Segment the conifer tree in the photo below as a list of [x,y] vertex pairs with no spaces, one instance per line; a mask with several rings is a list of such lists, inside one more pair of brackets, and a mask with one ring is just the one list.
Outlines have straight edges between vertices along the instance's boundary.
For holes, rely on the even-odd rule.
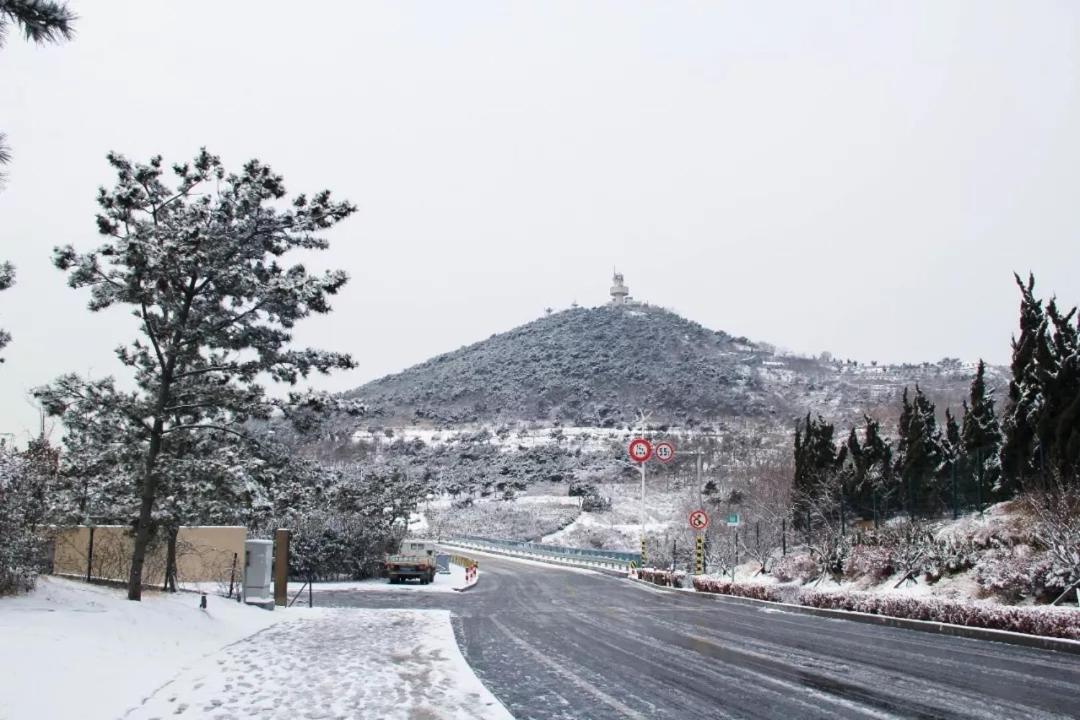
[[987,387],[985,378],[986,364],[980,359],[970,387],[969,398],[964,404],[961,433],[962,449],[960,491],[966,503],[982,502],[984,497],[988,497],[990,490],[999,486],[1000,474],[1000,463],[1001,429],[995,411],[993,393]]
[[804,524],[801,511],[805,511],[806,502],[821,493],[823,487],[831,485],[844,458],[838,458],[837,450],[834,440],[834,426],[826,421],[820,415],[815,419],[808,413],[804,421],[797,425],[795,437],[795,465],[792,491],[795,498],[795,526],[801,528]]
[[1032,457],[1035,434],[1033,418],[1041,396],[1035,367],[1036,349],[1042,336],[1045,323],[1042,303],[1034,297],[1034,277],[1030,274],[1026,284],[1014,273],[1015,280],[1021,292],[1020,323],[1020,333],[1012,339],[1011,378],[1008,393],[1008,408],[1003,420],[1003,441],[1001,453],[1001,474],[996,490],[1003,497],[1011,497],[1033,473]]
[[[347,282],[347,275],[339,270],[313,276],[303,265],[284,266],[278,261],[291,250],[325,250],[329,243],[318,235],[355,211],[350,203],[334,201],[327,190],[310,197],[299,195],[286,207],[283,179],[257,160],[249,161],[239,173],[226,173],[220,159],[202,150],[190,164],[174,165],[175,186],[168,185],[160,156],[143,165],[111,153],[108,160],[118,175],[114,190],[99,190],[98,230],[107,239],[96,250],[80,253],[70,246],[55,250],[55,266],[69,272],[70,286],[91,289],[89,308],[95,312],[115,305],[128,306],[139,321],[139,337],[116,351],[122,363],[131,369],[136,389],[130,393],[102,392],[114,419],[122,422],[118,438],[139,457],[135,482],[139,505],[128,590],[129,600],[141,598],[143,562],[155,526],[160,487],[177,478],[174,449],[202,434],[243,436],[248,420],[269,417],[271,405],[265,398],[260,376],[290,384],[312,372],[353,366],[348,355],[291,347],[293,326],[309,314],[330,312],[329,298]],[[38,391],[53,413],[79,401],[84,387],[72,381]]]
[[914,398],[909,400],[907,387],[902,398],[902,412],[898,429],[900,437],[897,454],[896,465],[901,482],[901,494],[908,513],[914,517],[918,513],[936,511],[941,503],[939,474],[943,458],[943,450],[939,431],[936,424],[934,405],[916,385]]

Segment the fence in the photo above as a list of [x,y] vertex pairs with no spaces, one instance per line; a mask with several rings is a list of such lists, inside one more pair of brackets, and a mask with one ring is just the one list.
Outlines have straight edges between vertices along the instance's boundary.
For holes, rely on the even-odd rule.
[[[129,576],[133,542],[128,526],[80,526],[58,530],[55,536],[53,559],[53,574],[125,582]],[[235,576],[238,583],[244,567],[244,550],[247,531],[244,527],[204,526],[200,527],[181,527],[178,532],[176,547],[177,581],[181,583],[216,582],[226,585]],[[143,572],[144,583],[148,585],[164,583],[167,547],[164,537],[159,537],[148,549]]]

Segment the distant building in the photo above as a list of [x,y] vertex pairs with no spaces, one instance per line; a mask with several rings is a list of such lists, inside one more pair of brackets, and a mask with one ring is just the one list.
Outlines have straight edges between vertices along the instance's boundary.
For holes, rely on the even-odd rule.
[[613,283],[610,289],[611,301],[611,305],[616,305],[633,304],[632,298],[629,295],[629,291],[628,287],[625,283],[623,274],[615,272],[613,276]]

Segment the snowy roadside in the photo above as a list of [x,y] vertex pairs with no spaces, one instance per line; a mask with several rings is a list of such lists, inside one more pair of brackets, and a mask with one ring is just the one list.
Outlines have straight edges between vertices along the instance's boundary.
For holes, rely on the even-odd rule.
[[197,664],[206,656],[259,631],[297,616],[297,611],[269,612],[211,596],[206,611],[199,609],[199,596],[187,593],[169,595],[146,591],[142,603],[128,602],[122,590],[51,577],[41,577],[31,595],[0,599],[0,719],[77,717],[86,720],[117,718],[184,668]]
[[[312,585],[314,593],[346,591],[420,593],[450,593],[466,584],[465,568],[451,563],[449,574],[437,573],[433,582],[426,585],[414,581],[398,584],[390,584],[386,578],[375,578],[358,581],[317,582]],[[303,584],[299,583],[290,583],[290,595],[299,591]],[[305,602],[306,589],[300,596],[296,603]]]
[[269,612],[211,596],[207,611],[198,609],[198,595],[145,593],[143,603],[128,602],[121,590],[44,576],[30,596],[0,599],[0,719],[78,717],[84,719],[173,717],[274,717],[484,719],[500,720],[512,717],[475,677],[457,647],[447,611],[294,609]]
[[149,720],[153,718],[233,718],[241,716],[265,718],[356,718],[452,720],[513,720],[509,712],[481,683],[460,654],[446,610],[392,610],[322,609],[296,622],[275,626],[188,669],[126,716],[131,720]]

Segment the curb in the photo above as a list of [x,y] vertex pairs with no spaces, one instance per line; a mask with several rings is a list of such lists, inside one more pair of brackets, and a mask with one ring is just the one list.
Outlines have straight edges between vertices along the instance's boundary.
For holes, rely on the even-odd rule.
[[[719,593],[695,591],[691,594],[701,597],[708,597],[721,602],[728,601],[750,606],[771,608],[793,613],[899,628],[942,635],[998,642],[1015,645],[1080,655],[1080,641],[958,625],[841,610],[828,609],[747,598]],[[641,580],[632,581],[652,588],[670,592],[688,592],[680,589],[657,585]]]
[[470,584],[465,585],[461,587],[454,587],[453,590],[457,592],[464,592],[469,590],[476,586],[479,580],[479,573],[477,572],[476,579]]

